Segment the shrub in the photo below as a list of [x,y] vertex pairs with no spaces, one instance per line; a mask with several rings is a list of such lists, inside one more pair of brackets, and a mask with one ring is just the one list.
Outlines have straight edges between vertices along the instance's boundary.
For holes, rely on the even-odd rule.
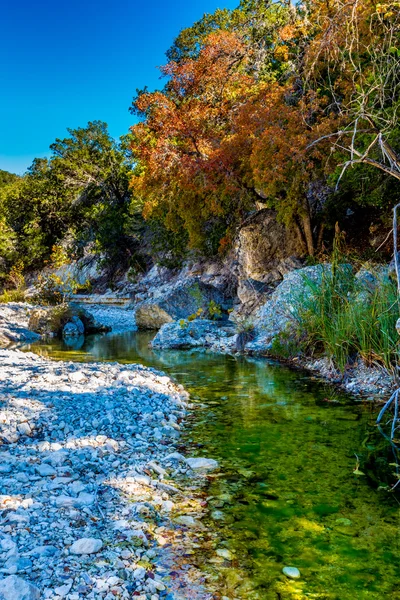
[[50,274],[48,275],[39,275],[37,288],[38,290],[35,301],[41,304],[46,304],[55,305],[65,303],[66,299],[72,294],[76,293],[79,286],[75,279],[70,276],[63,278],[54,274]]
[[25,300],[24,290],[20,289],[17,289],[13,290],[4,290],[2,294],[0,296],[0,302],[1,304],[5,303],[18,302],[24,302]]

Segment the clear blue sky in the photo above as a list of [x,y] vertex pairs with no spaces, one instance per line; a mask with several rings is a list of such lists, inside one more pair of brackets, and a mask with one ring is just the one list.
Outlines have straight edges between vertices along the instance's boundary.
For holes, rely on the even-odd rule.
[[8,0],[1,8],[0,31],[0,168],[22,174],[31,163],[33,158],[48,155],[48,148],[55,138],[65,136],[67,127],[85,126],[89,120],[99,119],[107,122],[114,137],[124,134],[133,122],[128,110],[136,88],[148,87],[154,89],[160,85],[157,66],[165,63],[165,52],[181,29],[190,25],[205,13],[211,13],[217,8],[233,8],[239,4],[239,0],[140,0],[97,0],[65,0],[60,2],[52,0]]

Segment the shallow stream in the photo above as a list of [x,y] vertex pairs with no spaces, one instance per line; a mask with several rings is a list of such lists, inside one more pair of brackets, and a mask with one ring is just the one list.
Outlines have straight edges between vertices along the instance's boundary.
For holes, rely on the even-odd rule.
[[[218,591],[229,599],[298,600],[309,598],[327,600],[400,599],[400,518],[398,501],[387,490],[384,465],[390,460],[390,452],[373,425],[377,410],[372,404],[356,401],[304,373],[261,359],[251,359],[195,352],[154,352],[147,347],[152,335],[143,332],[88,337],[80,348],[72,348],[59,341],[31,345],[30,350],[59,360],[137,362],[164,370],[185,386],[197,406],[187,424],[185,436],[191,454],[220,460],[221,473],[210,477],[206,495],[210,512],[205,524],[214,531],[215,547],[203,560],[203,566],[211,580],[219,576]],[[299,579],[289,579],[281,572],[284,566],[297,567],[302,575]]]

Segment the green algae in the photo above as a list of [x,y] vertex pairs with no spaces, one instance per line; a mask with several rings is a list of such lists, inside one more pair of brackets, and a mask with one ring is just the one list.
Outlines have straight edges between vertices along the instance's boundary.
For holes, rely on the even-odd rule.
[[[400,543],[398,502],[387,490],[387,473],[378,467],[388,463],[388,447],[374,427],[375,410],[368,404],[357,402],[302,373],[262,360],[227,357],[195,352],[153,352],[148,348],[149,334],[124,334],[89,338],[79,350],[68,349],[61,342],[33,345],[30,349],[59,359],[78,360],[117,360],[121,362],[138,362],[165,370],[185,385],[198,405],[190,419],[185,435],[192,454],[214,458],[221,463],[222,476],[210,477],[206,493],[210,517],[203,521],[214,534],[215,550],[204,552],[197,558],[218,594],[231,598],[257,600],[300,600],[308,598],[334,600],[400,599]],[[302,576],[297,580],[290,580],[281,573],[284,566],[298,567]],[[354,474],[358,464],[364,476]]]

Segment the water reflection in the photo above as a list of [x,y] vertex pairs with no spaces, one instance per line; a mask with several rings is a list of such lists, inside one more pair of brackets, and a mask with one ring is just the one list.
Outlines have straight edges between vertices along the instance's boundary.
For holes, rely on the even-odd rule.
[[[208,526],[216,531],[216,545],[229,551],[232,560],[204,557],[204,568],[224,575],[220,593],[228,597],[263,600],[316,598],[345,600],[399,598],[399,515],[397,502],[388,492],[385,471],[376,467],[387,462],[388,445],[377,433],[374,423],[376,413],[371,404],[361,404],[300,372],[296,372],[264,360],[214,355],[203,352],[154,352],[148,345],[152,334],[129,334],[88,337],[80,348],[69,349],[62,341],[33,345],[29,349],[60,359],[83,361],[102,361],[137,362],[164,370],[184,384],[201,406],[193,415],[186,434],[188,445],[193,444],[192,452],[218,459],[222,463],[223,477],[210,478],[208,493],[210,516]],[[285,564],[301,569],[300,581],[289,581],[281,572]],[[353,474],[358,459],[360,475]]]

